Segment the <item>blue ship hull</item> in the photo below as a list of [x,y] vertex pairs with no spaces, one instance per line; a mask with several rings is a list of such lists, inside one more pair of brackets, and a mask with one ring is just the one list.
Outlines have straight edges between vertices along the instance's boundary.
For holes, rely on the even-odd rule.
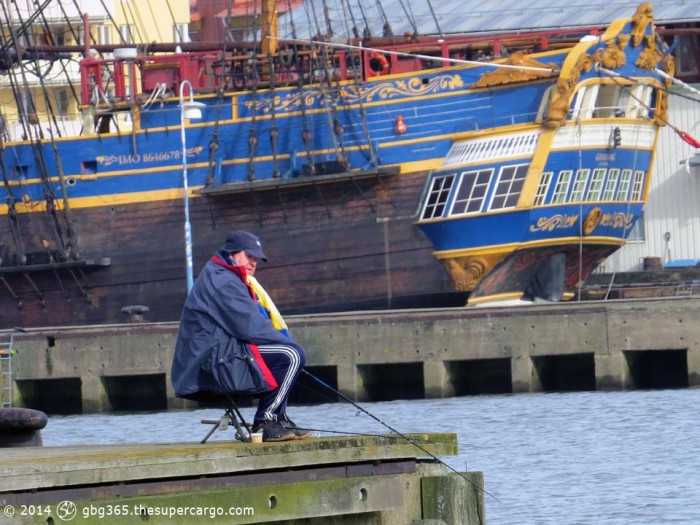
[[[419,304],[419,299],[454,294],[462,302],[469,291],[477,298],[476,281],[464,286],[454,278],[474,256],[488,255],[480,279],[506,261],[508,252],[581,243],[580,227],[591,214],[597,214],[596,232],[583,241],[605,255],[623,244],[644,203],[655,142],[654,112],[662,110],[659,95],[640,92],[654,107],[636,116],[591,116],[604,135],[622,128],[621,146],[610,148],[595,137],[585,148],[576,147],[569,104],[579,85],[600,80],[602,74],[577,62],[603,54],[609,46],[605,38],[483,63],[458,60],[438,66],[392,54],[389,74],[368,74],[368,52],[356,50],[359,62],[349,66],[349,52],[335,52],[337,72],[314,70],[307,55],[296,57],[284,84],[279,73],[260,74],[256,90],[216,84],[222,80],[201,67],[206,55],[137,56],[141,89],[127,90],[131,62],[86,58],[81,62],[84,123],[96,122],[78,137],[34,136],[3,143],[0,214],[7,218],[0,225],[0,326],[109,323],[124,320],[122,306],[147,305],[149,321],[176,321],[186,293],[182,202],[190,201],[195,273],[220,245],[228,229],[248,228],[259,234],[274,257],[259,275],[285,313]],[[490,169],[495,174],[511,168],[529,200],[500,190],[494,174],[483,202],[517,201],[494,211],[482,207],[476,214],[426,216],[425,211],[436,177],[461,177],[465,170]],[[562,173],[582,167],[607,170],[600,184],[608,184],[613,170],[632,170],[626,198],[576,200],[556,189]],[[642,48],[614,39],[639,29],[649,35],[652,25],[628,20],[616,22],[610,36],[628,56],[626,65],[612,68],[627,77],[643,77],[660,86],[658,76],[634,63]],[[192,98],[202,105],[200,119],[185,118],[186,80],[194,90]],[[551,183],[533,204],[541,174],[551,173]],[[115,130],[114,123],[129,114],[131,129]],[[113,72],[114,84],[100,82],[106,68]],[[444,40],[436,40],[435,48],[451,57]],[[643,145],[631,145],[633,133],[643,134]],[[476,142],[487,148],[464,154]],[[150,75],[170,79],[160,86]],[[498,142],[508,135],[514,147]]]

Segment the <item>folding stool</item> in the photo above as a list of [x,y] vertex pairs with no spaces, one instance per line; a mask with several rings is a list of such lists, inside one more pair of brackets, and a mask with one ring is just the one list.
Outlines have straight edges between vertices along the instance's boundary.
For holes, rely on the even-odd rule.
[[223,401],[225,410],[224,414],[217,420],[203,419],[200,423],[213,425],[207,434],[200,443],[204,445],[217,429],[223,431],[227,430],[230,425],[234,426],[236,430],[235,438],[243,442],[251,442],[251,425],[246,422],[237,405],[232,395],[228,394],[221,396]]

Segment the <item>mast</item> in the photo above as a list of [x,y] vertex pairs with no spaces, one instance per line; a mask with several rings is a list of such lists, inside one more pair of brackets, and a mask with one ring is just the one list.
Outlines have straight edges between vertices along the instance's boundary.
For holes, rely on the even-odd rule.
[[277,53],[278,47],[278,18],[276,6],[278,0],[262,0],[262,22],[261,26],[262,44],[262,54],[265,56],[273,56]]

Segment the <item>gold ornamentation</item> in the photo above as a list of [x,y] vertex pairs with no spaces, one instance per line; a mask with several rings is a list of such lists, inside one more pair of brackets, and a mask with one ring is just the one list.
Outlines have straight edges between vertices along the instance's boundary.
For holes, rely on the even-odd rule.
[[[408,80],[391,81],[374,83],[371,87],[364,86],[359,88],[353,85],[347,85],[340,88],[339,94],[344,104],[356,104],[390,100],[403,97],[413,97],[422,96],[460,89],[465,86],[460,75],[441,75],[433,78],[428,84],[423,84],[422,79],[414,77]],[[324,97],[320,89],[311,89],[301,93],[293,92],[287,95],[256,101],[246,101],[245,106],[249,108],[255,107],[256,112],[264,114],[271,113],[273,103],[276,114],[300,110],[302,106],[309,108],[316,106],[324,107],[331,103],[328,97]]]
[[[654,120],[656,125],[663,127],[667,125],[668,120],[668,91],[664,90],[665,91],[658,90],[659,101],[657,111],[656,110]],[[667,54],[661,62],[661,70],[670,76],[675,76],[675,59],[672,54]],[[669,89],[672,85],[672,80],[668,78],[664,78],[664,85]]]
[[569,76],[561,76],[557,82],[557,88],[552,95],[552,101],[542,126],[549,129],[555,129],[564,124],[567,116],[570,104],[570,99],[573,88],[579,80],[581,73],[589,71],[593,66],[594,61],[592,55],[584,54],[578,59]]
[[601,216],[599,223],[601,226],[613,228],[619,228],[628,229],[632,227],[632,223],[634,218],[634,214],[628,213],[618,212],[613,213],[606,213]]
[[633,214],[627,214],[619,212],[614,214],[612,228],[619,228],[628,229],[632,227],[632,223],[634,216]]
[[[675,76],[675,69],[676,71],[675,62],[675,57],[671,54],[667,54],[664,58],[661,63],[661,68],[664,72],[670,76]],[[672,81],[669,79],[665,79],[665,84],[668,88],[672,85]]]
[[503,254],[489,254],[491,255],[455,257],[444,260],[443,263],[451,278],[457,291],[472,291],[481,280],[502,258]]
[[607,47],[604,49],[599,49],[594,56],[595,61],[602,63],[603,66],[608,69],[615,69],[624,66],[626,62],[626,57],[624,50],[630,38],[629,35],[619,35],[617,41],[613,40],[607,42]]
[[578,219],[578,215],[566,215],[558,214],[551,217],[540,217],[537,221],[537,225],[530,225],[530,231],[533,232],[543,231],[550,232],[556,229],[564,229],[569,228],[575,225]]
[[655,113],[654,120],[655,124],[661,127],[667,126],[668,120],[668,91],[658,91],[658,105],[657,109]]
[[658,47],[655,35],[648,35],[643,38],[644,48],[635,63],[638,67],[651,70],[655,68],[663,56],[663,52]]
[[599,224],[602,213],[601,208],[595,206],[588,214],[583,224],[583,231],[584,235],[590,235],[595,229]]
[[653,22],[653,9],[651,3],[643,3],[638,6],[636,13],[632,16],[632,43],[633,47],[637,47],[643,40],[647,26]]
[[565,121],[569,109],[572,86],[567,78],[560,77],[557,81],[557,86],[556,90],[552,95],[552,100],[543,124],[544,128],[555,129],[561,126]]
[[498,68],[497,70],[485,73],[481,76],[477,82],[471,84],[470,87],[475,88],[480,88],[493,86],[527,81],[540,78],[550,78],[553,74],[553,70],[557,69],[557,65],[552,63],[544,64],[528,57],[525,52],[520,51],[512,54],[505,63],[508,65],[535,68],[540,68],[547,71],[522,70],[507,68]]

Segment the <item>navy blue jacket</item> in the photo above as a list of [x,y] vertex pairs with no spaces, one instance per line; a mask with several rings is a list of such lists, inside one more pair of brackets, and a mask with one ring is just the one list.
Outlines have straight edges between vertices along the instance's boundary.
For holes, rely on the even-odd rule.
[[176,395],[180,397],[197,397],[197,393],[261,393],[276,387],[275,381],[254,345],[282,343],[289,344],[290,338],[276,330],[270,321],[260,310],[252,295],[252,291],[245,281],[246,273],[244,268],[233,264],[226,252],[216,253],[207,263],[195,282],[183,308],[171,371],[171,378]]

